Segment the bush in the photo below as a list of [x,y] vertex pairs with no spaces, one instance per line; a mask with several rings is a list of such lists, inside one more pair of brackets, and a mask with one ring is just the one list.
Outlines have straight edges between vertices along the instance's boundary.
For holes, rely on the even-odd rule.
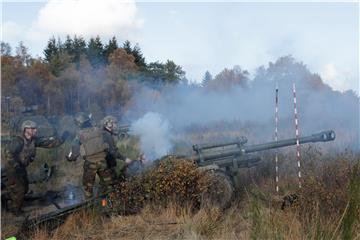
[[167,156],[148,169],[144,170],[142,174],[135,176],[124,182],[121,182],[115,185],[115,190],[110,196],[115,211],[125,213],[137,212],[143,207],[145,203],[150,203],[154,205],[164,207],[171,202],[174,202],[182,206],[187,206],[198,207],[201,199],[201,194],[208,186],[208,181],[204,181],[204,172],[200,171],[197,166],[193,161],[184,159],[178,159],[174,156]]

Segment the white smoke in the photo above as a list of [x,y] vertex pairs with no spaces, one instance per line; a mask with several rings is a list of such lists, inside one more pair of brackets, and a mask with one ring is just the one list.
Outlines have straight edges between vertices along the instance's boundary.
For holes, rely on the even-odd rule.
[[171,127],[168,120],[158,113],[152,112],[148,112],[141,118],[137,120],[132,124],[131,128],[134,134],[140,136],[140,143],[142,152],[143,152],[148,160],[153,160],[158,158],[167,154],[171,151],[172,146],[171,139]]
[[235,132],[247,136],[250,143],[259,143],[273,140],[274,129],[275,95],[275,87],[277,81],[279,88],[279,139],[293,138],[295,134],[294,123],[294,113],[292,83],[296,83],[297,107],[300,132],[300,136],[305,136],[325,130],[334,130],[337,136],[336,141],[317,145],[331,148],[360,150],[359,116],[359,97],[351,91],[341,93],[332,89],[328,85],[324,84],[319,76],[310,72],[303,64],[295,62],[291,57],[280,58],[276,63],[270,63],[268,68],[260,69],[253,79],[249,80],[249,87],[234,86],[225,91],[208,89],[197,85],[180,84],[166,87],[157,92],[145,88],[134,97],[135,101],[134,107],[127,114],[129,119],[137,119],[136,113],[156,112],[167,118],[174,130],[174,138],[183,140],[192,144],[213,141],[233,140]]

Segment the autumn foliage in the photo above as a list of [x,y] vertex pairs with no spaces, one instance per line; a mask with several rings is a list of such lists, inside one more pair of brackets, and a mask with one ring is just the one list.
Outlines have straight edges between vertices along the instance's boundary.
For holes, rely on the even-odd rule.
[[[72,38],[68,36],[65,42],[51,38],[44,50],[44,58],[34,58],[28,54],[28,50],[21,42],[16,49],[16,54],[11,56],[11,47],[5,43],[1,43],[2,105],[6,112],[15,115],[25,106],[37,105],[41,114],[54,115],[74,114],[79,111],[92,112],[94,108],[102,109],[102,111],[124,113],[131,102],[131,98],[139,81],[151,84],[156,82],[158,85],[175,84],[181,81],[186,73],[170,59],[164,64],[159,62],[151,63],[146,63],[138,45],[132,46],[129,41],[125,41],[123,46],[119,46],[115,37],[106,44],[102,43],[99,37],[91,38],[87,43],[81,36]],[[6,115],[4,121],[8,120]]]
[[137,212],[143,207],[145,203],[149,204],[150,203],[159,206],[165,206],[170,203],[176,203],[183,206],[187,206],[198,207],[201,199],[201,194],[208,186],[209,182],[204,180],[205,176],[205,172],[200,171],[193,161],[184,159],[178,159],[174,156],[168,156],[163,159],[148,169],[144,169],[142,173],[131,178],[123,182],[118,183],[115,187],[115,192],[111,194],[111,198],[114,208],[115,209],[120,212]]

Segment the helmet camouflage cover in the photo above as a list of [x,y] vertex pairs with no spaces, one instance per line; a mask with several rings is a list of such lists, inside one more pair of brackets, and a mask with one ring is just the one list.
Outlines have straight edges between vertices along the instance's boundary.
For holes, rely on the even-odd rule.
[[117,124],[118,122],[118,120],[113,116],[109,115],[105,117],[104,117],[102,121],[102,125],[104,126],[109,123],[113,123]]
[[110,116],[106,116],[101,122],[102,126],[105,127],[110,127],[115,129],[113,129],[114,131],[117,127],[118,121],[114,116],[108,115]]
[[21,126],[21,130],[23,131],[27,128],[37,128],[37,124],[33,121],[29,120],[25,120],[22,124]]

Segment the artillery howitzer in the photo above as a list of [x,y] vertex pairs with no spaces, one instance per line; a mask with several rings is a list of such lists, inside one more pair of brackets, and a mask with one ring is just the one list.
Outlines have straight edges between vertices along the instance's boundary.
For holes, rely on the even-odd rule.
[[[247,140],[244,136],[235,141],[227,143],[211,144],[193,145],[193,149],[196,153],[196,155],[193,159],[197,162],[199,166],[205,166],[213,164],[223,167],[237,168],[250,167],[257,163],[261,159],[257,157],[253,158],[248,156],[251,153],[289,146],[298,144],[296,138],[282,140],[259,144],[251,145],[246,146]],[[329,130],[308,136],[299,138],[299,144],[309,143],[314,142],[322,142],[333,141],[335,138],[335,131]]]
[[211,144],[193,145],[193,149],[196,154],[192,158],[200,168],[210,173],[213,177],[213,184],[211,184],[209,189],[203,195],[203,200],[205,204],[209,203],[224,209],[230,202],[234,194],[234,187],[239,185],[237,176],[239,168],[249,168],[257,165],[261,161],[260,157],[253,154],[253,153],[261,151],[289,146],[297,144],[297,140],[301,144],[319,142],[324,142],[333,141],[335,138],[335,131],[329,130],[296,139],[297,138],[288,139],[253,145],[246,145],[247,139],[243,137],[231,142],[216,144]]

